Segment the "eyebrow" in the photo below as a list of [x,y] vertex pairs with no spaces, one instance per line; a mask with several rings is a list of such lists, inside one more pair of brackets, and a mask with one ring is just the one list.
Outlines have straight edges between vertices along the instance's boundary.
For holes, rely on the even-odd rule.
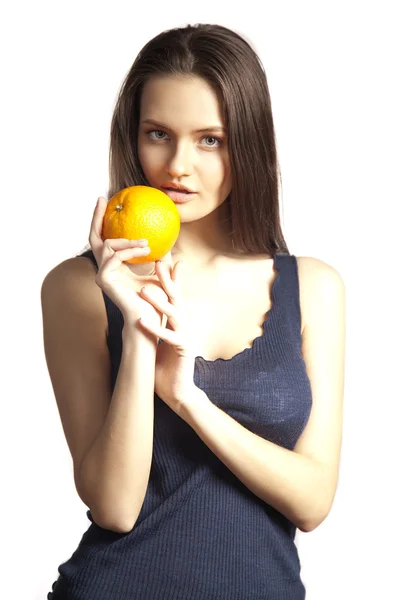
[[[225,128],[220,126],[211,126],[205,128],[199,129],[192,132],[193,133],[201,133],[209,131],[227,132]],[[156,121],[151,119],[147,119],[147,120],[142,121],[142,124],[149,124],[165,129],[172,130],[168,126]]]

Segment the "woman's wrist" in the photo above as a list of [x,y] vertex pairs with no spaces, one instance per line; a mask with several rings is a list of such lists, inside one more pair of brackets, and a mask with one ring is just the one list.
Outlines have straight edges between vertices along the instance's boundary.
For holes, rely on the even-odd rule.
[[158,339],[154,335],[150,333],[142,327],[139,321],[139,317],[135,319],[124,320],[124,325],[122,331],[122,338],[124,343],[131,343],[135,345],[140,344],[140,346],[146,345],[154,348],[155,352],[158,344]]

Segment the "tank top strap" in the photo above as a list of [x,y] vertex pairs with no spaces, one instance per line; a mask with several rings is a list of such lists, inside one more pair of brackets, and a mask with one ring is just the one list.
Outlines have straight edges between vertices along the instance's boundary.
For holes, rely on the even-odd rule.
[[278,272],[274,283],[272,300],[275,305],[274,311],[276,312],[280,325],[284,325],[287,332],[290,338],[290,342],[301,346],[301,320],[300,297],[300,290],[297,259],[295,255],[280,253],[274,255],[274,261],[275,268]]
[[[124,324],[123,316],[117,305],[110,299],[106,293],[102,290],[103,297],[105,304],[108,324],[107,337],[107,344],[110,352],[112,367],[112,389],[114,389],[115,384],[122,353],[122,331]],[[85,257],[90,259],[96,268],[96,274],[98,271],[98,266],[92,250],[89,249],[77,257]]]
[[96,273],[98,271],[98,267],[97,262],[91,249],[89,249],[83,253],[78,255],[77,257],[85,257],[89,258],[94,265],[96,269]]

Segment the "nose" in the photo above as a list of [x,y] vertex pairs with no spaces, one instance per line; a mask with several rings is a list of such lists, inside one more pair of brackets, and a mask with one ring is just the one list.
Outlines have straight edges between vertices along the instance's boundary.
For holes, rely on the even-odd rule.
[[171,177],[180,177],[184,175],[190,175],[192,171],[193,165],[193,161],[191,155],[191,151],[188,144],[182,144],[180,145],[176,145],[175,150],[171,150],[171,155],[167,162],[167,170]]

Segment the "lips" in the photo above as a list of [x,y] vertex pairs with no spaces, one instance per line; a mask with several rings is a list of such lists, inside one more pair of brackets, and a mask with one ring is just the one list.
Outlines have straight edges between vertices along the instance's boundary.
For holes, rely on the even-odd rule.
[[164,188],[165,190],[181,192],[182,193],[191,193],[187,191],[189,190],[175,188],[171,188],[167,187],[169,188]]
[[162,186],[162,189],[167,189],[173,191],[178,191],[192,193],[196,193],[196,191],[189,187],[187,187],[183,185],[173,181],[169,181],[171,182],[166,182],[166,184]]
[[174,202],[179,203],[184,203],[189,201],[195,197],[193,196],[197,196],[195,192],[186,192],[182,190],[171,189],[163,188],[164,193],[170,197]]

